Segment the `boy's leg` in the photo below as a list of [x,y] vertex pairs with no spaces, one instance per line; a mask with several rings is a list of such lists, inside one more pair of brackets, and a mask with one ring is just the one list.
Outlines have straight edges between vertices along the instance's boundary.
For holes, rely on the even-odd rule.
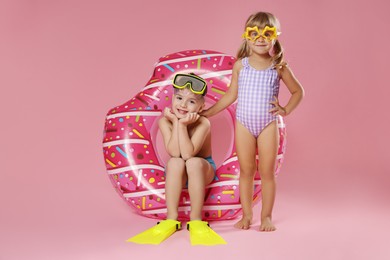
[[176,220],[178,216],[178,208],[180,196],[184,185],[187,179],[185,172],[185,161],[180,158],[170,158],[167,164],[166,169],[166,178],[165,189],[167,212],[167,219],[171,219]]
[[249,229],[252,219],[253,214],[252,210],[253,194],[254,177],[256,170],[256,140],[254,136],[250,133],[248,129],[244,127],[241,123],[237,121],[236,124],[236,144],[237,154],[239,162],[240,168],[239,186],[240,194],[240,201],[242,206],[243,214],[242,219],[233,226],[240,229]]
[[202,210],[204,201],[205,191],[205,186],[212,182],[214,178],[214,170],[208,161],[202,158],[198,157],[193,157],[186,161],[186,170],[188,178],[188,189],[190,197],[191,203],[191,207],[190,220],[202,220]]
[[272,214],[275,198],[276,187],[275,176],[275,165],[277,154],[278,147],[279,143],[279,138],[277,126],[277,122],[275,121],[271,123],[263,130],[258,138],[259,160],[259,170],[261,178],[262,188],[262,201],[261,222],[260,231],[273,231],[276,229],[272,222]]

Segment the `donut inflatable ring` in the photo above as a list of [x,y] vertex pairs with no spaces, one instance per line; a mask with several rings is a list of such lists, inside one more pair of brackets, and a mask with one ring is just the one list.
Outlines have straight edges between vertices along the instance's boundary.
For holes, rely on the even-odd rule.
[[[157,150],[156,138],[158,129],[158,120],[161,116],[164,108],[171,105],[171,100],[173,92],[172,79],[176,73],[194,73],[205,79],[208,85],[208,91],[205,101],[214,104],[228,89],[235,57],[214,51],[196,50],[187,50],[170,54],[162,57],[157,61],[152,76],[143,89],[131,99],[123,104],[113,108],[107,113],[103,136],[103,152],[108,176],[115,189],[125,202],[139,214],[147,217],[161,219],[166,218],[165,193],[164,187],[165,183],[164,168],[165,164]],[[237,218],[241,212],[238,181],[240,169],[233,138],[229,138],[230,145],[222,164],[217,168],[215,180],[206,187],[206,193],[202,215],[204,220],[223,220]],[[279,172],[285,151],[286,143],[286,130],[282,117],[278,118],[278,126],[280,139],[275,174]],[[181,195],[179,207],[179,220],[189,220],[190,206],[190,199],[188,191],[184,189]],[[255,179],[253,206],[260,201],[261,193],[261,181],[258,172]],[[226,109],[232,130],[235,122],[235,110],[236,104],[234,103]],[[212,124],[213,118],[210,118]]]

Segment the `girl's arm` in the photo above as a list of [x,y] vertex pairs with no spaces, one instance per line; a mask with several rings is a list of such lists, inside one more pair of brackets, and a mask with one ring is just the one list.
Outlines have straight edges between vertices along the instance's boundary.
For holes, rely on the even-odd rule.
[[164,117],[162,117],[159,121],[159,128],[163,138],[165,147],[168,154],[172,157],[180,157],[180,152],[178,134],[178,120],[175,115],[171,113],[169,108],[164,109]]
[[[189,117],[179,120],[178,126],[179,144],[181,156],[185,161],[197,155],[202,148],[205,140],[209,133],[210,129],[210,123],[208,119],[204,117],[200,117],[197,113],[192,113],[187,116]],[[190,139],[188,131],[188,125],[196,122],[197,124]]]
[[215,104],[208,109],[201,113],[201,115],[208,117],[210,117],[218,113],[230,105],[237,99],[238,89],[238,74],[242,67],[242,63],[241,60],[237,60],[239,61],[236,61],[233,67],[231,82],[228,90],[225,95],[223,95],[221,99]]
[[286,106],[282,107],[279,105],[279,101],[275,96],[275,101],[270,103],[275,104],[275,108],[274,108],[269,112],[274,112],[275,115],[279,114],[283,116],[289,115],[299,104],[303,98],[304,96],[304,90],[302,86],[293,73],[289,67],[289,66],[286,65],[279,69],[278,69],[280,77],[288,89],[291,94],[290,98]]

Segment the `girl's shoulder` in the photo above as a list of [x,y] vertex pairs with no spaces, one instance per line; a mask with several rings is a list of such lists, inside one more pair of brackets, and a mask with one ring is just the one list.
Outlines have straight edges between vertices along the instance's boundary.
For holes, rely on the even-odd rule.
[[243,59],[246,59],[244,58],[239,58],[241,59],[237,59],[234,64],[233,67],[233,71],[240,71],[243,67]]
[[287,72],[290,72],[291,71],[289,66],[287,62],[284,61],[282,62],[281,63],[274,66],[277,71],[277,72],[279,76],[280,77]]

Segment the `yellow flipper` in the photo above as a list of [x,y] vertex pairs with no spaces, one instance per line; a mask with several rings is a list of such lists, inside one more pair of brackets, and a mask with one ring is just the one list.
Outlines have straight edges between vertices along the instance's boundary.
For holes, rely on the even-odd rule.
[[126,240],[128,242],[133,242],[139,244],[151,244],[158,245],[169,237],[177,230],[181,228],[181,224],[179,221],[168,219],[169,220],[164,220],[160,221],[157,225],[137,235]]
[[202,245],[211,246],[221,244],[227,244],[225,240],[209,227],[208,222],[203,221],[199,220],[195,220],[187,222],[187,229],[189,230],[190,234],[191,245]]

